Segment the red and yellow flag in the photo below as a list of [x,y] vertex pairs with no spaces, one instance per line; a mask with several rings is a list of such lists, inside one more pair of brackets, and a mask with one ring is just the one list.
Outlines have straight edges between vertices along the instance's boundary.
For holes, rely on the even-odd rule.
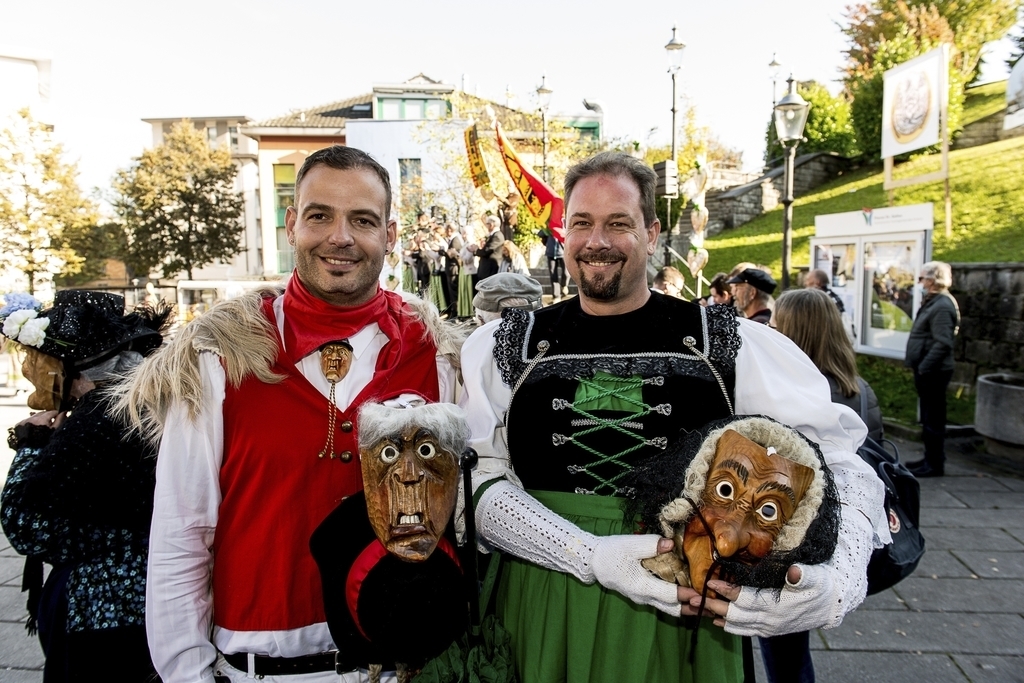
[[484,158],[481,152],[480,145],[475,122],[466,128],[464,132],[464,137],[470,172],[475,188],[480,189],[482,196],[488,201],[494,197],[490,185],[490,181]]
[[559,242],[564,242],[563,214],[564,210],[563,199],[548,185],[541,179],[531,167],[520,159],[503,133],[500,124],[496,122],[495,127],[499,149],[511,178],[532,216],[548,227]]

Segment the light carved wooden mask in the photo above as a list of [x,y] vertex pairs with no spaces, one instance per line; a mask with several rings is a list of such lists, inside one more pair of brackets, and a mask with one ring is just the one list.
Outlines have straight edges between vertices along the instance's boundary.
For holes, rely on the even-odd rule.
[[777,536],[793,514],[814,478],[814,470],[775,453],[730,429],[724,432],[718,441],[699,508],[707,527],[696,514],[686,526],[682,541],[683,553],[689,565],[690,578],[694,588],[702,591],[709,571],[713,563],[713,553],[716,548],[720,556],[753,565],[769,553]]

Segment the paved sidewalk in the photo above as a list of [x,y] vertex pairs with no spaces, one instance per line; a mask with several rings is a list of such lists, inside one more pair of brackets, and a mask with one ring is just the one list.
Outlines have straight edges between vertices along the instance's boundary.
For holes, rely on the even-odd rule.
[[[946,478],[922,480],[922,526],[928,550],[915,574],[892,589],[870,598],[837,629],[812,634],[811,644],[818,680],[824,683],[875,683],[911,681],[918,683],[1024,683],[1024,478],[986,468],[979,457],[959,454],[954,449],[969,450],[969,442],[952,441]],[[28,636],[24,628],[24,596],[20,591],[22,560],[0,536],[0,683],[40,683],[43,660],[37,639]],[[920,458],[921,444],[897,440],[904,461]],[[758,681],[764,682],[763,672],[758,670]]]

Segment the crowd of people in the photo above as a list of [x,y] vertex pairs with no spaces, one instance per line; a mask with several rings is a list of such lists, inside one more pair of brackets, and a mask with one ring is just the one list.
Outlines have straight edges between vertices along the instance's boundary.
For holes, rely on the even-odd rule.
[[[881,481],[855,453],[867,436],[882,437],[878,399],[857,373],[853,346],[826,285],[781,292],[767,268],[748,262],[711,278],[707,299],[687,302],[683,274],[666,267],[650,286],[647,269],[662,228],[654,212],[655,173],[632,156],[607,151],[577,164],[565,176],[565,239],[543,234],[554,301],[543,307],[541,288],[497,215],[484,216],[480,233],[422,217],[401,243],[386,170],[359,149],[335,146],[311,153],[296,176],[295,199],[284,220],[297,267],[288,282],[223,302],[165,339],[167,310],[124,311],[123,299],[94,292],[60,292],[50,309],[5,307],[3,335],[27,348],[26,370],[48,401],[11,432],[16,456],[2,496],[0,520],[15,549],[26,555],[26,586],[47,562],[55,567],[31,599],[46,659],[46,682],[91,679],[101,670],[117,680],[181,682],[410,680],[402,662],[375,661],[365,633],[356,622],[340,629],[330,595],[345,591],[346,576],[327,575],[310,552],[310,538],[343,501],[363,491],[358,413],[372,402],[399,409],[444,401],[462,406],[478,462],[472,474],[476,544],[501,567],[492,608],[510,635],[516,677],[525,683],[643,680],[738,683],[750,674],[750,638],[757,635],[771,681],[813,681],[807,633],[836,625],[866,597],[866,567],[873,551],[890,541]],[[797,431],[823,457],[817,490],[833,491],[844,511],[833,530],[837,548],[823,563],[783,565],[784,581],[769,593],[710,570],[703,592],[653,576],[640,561],[678,550],[673,541],[623,515],[623,501],[636,493],[620,482],[640,462],[654,462],[682,436],[747,415],[767,417]],[[919,475],[941,476],[945,401],[958,318],[946,264],[929,263],[920,272],[925,295],[906,353],[921,395],[927,451]],[[408,266],[402,288],[421,297],[404,299],[392,286],[398,257]],[[420,513],[403,510],[397,523],[412,524]],[[336,552],[362,556],[339,537]],[[475,328],[450,323],[478,316]],[[578,296],[568,296],[568,277],[578,284]],[[740,466],[737,477],[761,476]]]
[[[531,288],[536,281],[532,278],[527,258],[515,242],[505,236],[500,218],[493,214],[486,214],[481,221],[482,234],[471,226],[456,227],[451,223],[436,220],[421,212],[414,226],[407,227],[403,232],[406,237],[401,250],[404,264],[403,290],[417,295],[434,304],[443,317],[449,320],[479,320],[474,302],[480,283],[499,273],[522,275],[524,286]],[[558,240],[542,235],[548,254],[547,258],[554,290],[554,303],[561,300],[562,292],[567,290],[567,281]],[[519,280],[506,280],[506,286]],[[389,273],[384,273],[385,282]]]

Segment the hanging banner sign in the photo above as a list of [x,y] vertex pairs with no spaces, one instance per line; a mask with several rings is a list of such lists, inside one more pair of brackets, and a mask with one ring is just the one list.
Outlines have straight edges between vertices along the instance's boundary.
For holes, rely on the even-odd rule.
[[475,123],[467,127],[464,133],[465,142],[470,172],[473,181],[474,187],[480,189],[482,196],[488,200],[494,196],[490,186],[490,181],[484,158],[481,151]]
[[948,103],[948,49],[941,46],[885,72],[883,78],[882,141],[882,158],[888,158],[927,147],[941,142],[940,122]]
[[496,122],[495,127],[498,143],[504,162],[516,188],[532,216],[548,227],[559,242],[564,242],[565,237],[563,223],[564,204],[562,198],[536,174],[532,168],[520,159],[503,133],[500,124]]

